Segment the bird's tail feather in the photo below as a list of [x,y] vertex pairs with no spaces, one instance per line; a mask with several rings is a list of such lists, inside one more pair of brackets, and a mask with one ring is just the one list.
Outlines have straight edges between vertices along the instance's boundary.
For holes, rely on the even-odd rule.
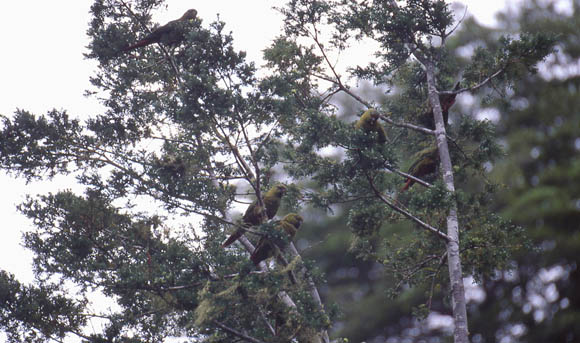
[[151,44],[151,41],[147,39],[144,39],[137,42],[122,49],[123,52],[127,52],[135,49],[141,47]]
[[224,248],[230,245],[240,238],[243,233],[243,231],[238,229],[226,239],[227,240],[222,243],[222,248]]
[[412,185],[413,181],[412,179],[408,178],[404,186],[401,188],[400,192],[404,192],[405,191]]

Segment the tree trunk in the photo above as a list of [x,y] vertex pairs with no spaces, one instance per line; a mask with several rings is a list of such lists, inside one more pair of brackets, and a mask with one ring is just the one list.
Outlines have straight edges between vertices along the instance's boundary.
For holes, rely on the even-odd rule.
[[[457,212],[457,205],[454,200],[447,216],[447,234],[449,238],[446,246],[447,250],[449,272],[452,298],[452,308],[455,328],[454,331],[454,343],[469,343],[465,293],[463,282],[461,261],[459,250],[459,236]],[[426,69],[429,101],[434,113],[435,129],[437,143],[441,164],[441,168],[446,189],[451,193],[455,192],[452,166],[446,136],[445,126],[438,94],[435,83],[434,66],[432,61],[426,59],[424,62]]]
[[[308,289],[311,296],[320,311],[324,313],[324,307],[321,300],[318,290],[314,282],[311,277],[307,275],[306,267],[302,266],[300,270],[307,284]],[[301,257],[300,256],[294,244],[290,242],[288,250],[293,258]],[[323,343],[330,343],[329,336],[327,330],[323,330],[319,333]]]

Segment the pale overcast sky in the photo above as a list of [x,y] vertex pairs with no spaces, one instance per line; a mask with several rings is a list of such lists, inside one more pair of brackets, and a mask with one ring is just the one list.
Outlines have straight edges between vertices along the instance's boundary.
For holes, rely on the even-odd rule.
[[[101,112],[102,108],[95,99],[83,97],[84,91],[91,87],[88,80],[96,65],[94,61],[85,60],[82,55],[88,42],[85,34],[90,17],[88,13],[92,0],[60,1],[6,1],[0,1],[0,31],[2,35],[2,52],[0,56],[0,114],[11,115],[17,107],[42,115],[52,108],[65,109],[73,116],[89,116]],[[178,17],[190,7],[196,8],[205,25],[214,20],[217,14],[226,22],[226,29],[233,32],[236,47],[246,51],[249,59],[259,63],[262,51],[281,30],[281,16],[271,7],[284,5],[284,0],[257,1],[222,0],[206,1],[195,1],[169,0],[168,12],[161,12],[153,18],[161,24]],[[72,186],[60,177],[53,181],[27,185],[21,180],[13,179],[0,172],[0,184],[6,193],[0,198],[0,209],[4,223],[2,239],[0,243],[0,268],[16,275],[20,280],[27,282],[33,280],[30,268],[31,254],[21,247],[21,232],[30,226],[27,220],[14,209],[16,205],[24,200],[24,195],[52,192]],[[468,13],[474,14],[479,21],[487,25],[494,25],[494,12],[505,6],[505,1],[513,5],[515,1],[505,0],[465,0],[458,3],[468,4]]]

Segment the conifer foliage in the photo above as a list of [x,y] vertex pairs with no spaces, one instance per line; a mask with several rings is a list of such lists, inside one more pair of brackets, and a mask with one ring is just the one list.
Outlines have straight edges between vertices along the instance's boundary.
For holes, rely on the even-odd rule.
[[[496,49],[477,49],[468,65],[457,63],[444,47],[448,37],[461,22],[454,19],[447,3],[438,0],[378,1],[338,1],[290,0],[281,10],[285,32],[264,51],[266,66],[260,73],[235,47],[223,21],[205,22],[199,16],[179,23],[181,41],[168,44],[162,40],[121,55],[120,51],[156,28],[150,17],[164,4],[161,0],[95,0],[88,32],[91,40],[86,57],[99,62],[90,83],[108,110],[85,121],[74,120],[64,111],[55,110],[41,116],[22,110],[4,118],[0,134],[0,166],[14,175],[31,179],[48,179],[58,174],[72,175],[85,190],[81,195],[68,190],[29,198],[19,209],[35,223],[35,229],[25,234],[25,245],[35,253],[34,267],[39,284],[28,288],[2,273],[3,304],[0,325],[12,341],[40,341],[74,335],[87,342],[159,342],[172,335],[198,342],[330,342],[329,331],[337,317],[332,304],[324,304],[318,289],[325,279],[316,270],[316,261],[304,261],[291,241],[309,229],[309,208],[322,209],[328,213],[349,203],[349,225],[354,235],[351,250],[361,258],[379,262],[404,285],[432,284],[449,291],[436,294],[451,300],[448,310],[455,318],[455,342],[467,342],[468,329],[462,278],[465,274],[486,275],[505,266],[512,251],[522,247],[521,230],[488,211],[494,186],[485,179],[484,164],[500,154],[492,124],[451,110],[449,125],[443,117],[440,94],[454,99],[457,94],[510,87],[551,52],[553,40],[549,35],[520,33],[517,37],[500,37]],[[361,39],[378,43],[372,63],[349,66],[347,73],[391,93],[379,102],[356,91],[349,77],[336,67],[333,57]],[[436,144],[440,163],[429,179],[404,173],[413,154]],[[284,183],[284,195],[273,214],[257,211],[251,227],[239,215],[250,205],[268,210],[267,190]],[[87,300],[92,291],[99,291],[117,304],[114,310],[93,314]],[[355,100],[360,111],[347,117],[340,115],[335,100],[342,95]],[[373,107],[373,129],[355,129],[357,118]],[[378,233],[388,227],[403,225],[412,235],[384,237]],[[288,233],[280,219],[291,211],[301,221]],[[433,115],[431,128],[421,126],[426,100]],[[258,242],[270,245],[263,258],[250,259]],[[240,230],[239,243],[220,247],[229,233]],[[85,330],[84,326],[97,318],[103,326],[102,332]],[[416,185],[404,194],[396,194],[409,177]],[[470,181],[479,185],[468,192],[461,187]],[[276,261],[267,260],[275,250]],[[29,305],[39,311],[23,311]]]

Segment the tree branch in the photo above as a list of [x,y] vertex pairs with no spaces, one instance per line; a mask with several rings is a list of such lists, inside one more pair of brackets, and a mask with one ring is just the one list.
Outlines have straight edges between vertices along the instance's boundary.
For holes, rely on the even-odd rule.
[[462,88],[458,90],[454,91],[438,91],[437,93],[440,95],[453,95],[468,91],[474,91],[484,86],[505,71],[507,67],[507,65],[505,65],[494,73],[481,82],[474,86],[470,87]]
[[[282,264],[284,267],[288,267],[289,265],[288,261],[286,259],[282,254],[278,254],[277,259],[278,263]],[[288,271],[288,275],[290,280],[293,285],[297,285],[297,279],[293,271],[294,270],[289,269]],[[282,252],[283,250],[279,248],[277,244],[274,243],[274,244],[278,250],[278,251]]]
[[[180,77],[180,73],[175,62],[172,57],[167,50],[161,43],[157,43],[158,45],[161,49],[163,53],[170,63],[170,65],[174,71],[175,72],[175,76],[179,86],[181,87],[182,86],[182,82]],[[122,0],[120,0],[121,4],[125,7],[132,17],[139,22],[139,23],[148,33],[152,32],[150,28],[145,25],[126,3]]]
[[423,269],[423,267],[433,260],[440,257],[436,255],[432,255],[422,261],[411,268],[409,268],[402,272],[403,276],[401,280],[399,281],[395,287],[395,289],[399,289],[404,282],[409,280],[417,273],[421,270]]
[[234,329],[229,327],[222,323],[218,321],[214,320],[213,323],[225,331],[246,341],[248,342],[255,343],[267,343],[265,342],[257,339],[244,334]]
[[[245,126],[241,118],[238,113],[237,119],[243,136],[250,155],[250,161],[254,167],[255,175],[254,181],[255,185],[251,183],[252,187],[253,187],[258,201],[258,206],[265,207],[261,193],[261,189],[260,182],[261,184],[260,175],[260,169],[256,157],[256,155],[252,149],[252,145],[248,136],[246,130]],[[263,211],[262,215],[265,220],[266,217],[266,213]],[[250,166],[245,165],[247,169]]]
[[241,168],[244,172],[251,185],[255,177],[255,176],[251,169],[243,158],[237,147],[231,143],[228,137],[220,126],[222,133],[219,132],[216,125],[220,125],[214,119],[215,125],[212,125],[214,132],[219,139],[226,143],[234,155],[236,160],[240,165]]
[[[305,278],[307,283],[309,292],[312,298],[319,309],[322,313],[326,315],[318,290],[314,282],[311,277],[307,274],[308,272],[304,265],[301,265],[301,272]],[[301,258],[301,257],[294,244],[291,241],[288,247],[289,254],[294,258]],[[329,343],[329,337],[327,331],[323,329],[322,334],[322,338],[325,343]]]
[[[290,297],[285,291],[280,291],[277,295],[278,297],[286,306],[292,310],[296,310],[298,308],[294,302]],[[250,255],[256,249],[251,242],[243,235],[237,240],[246,250]],[[267,272],[268,270],[266,264],[262,261],[257,267],[262,271]]]
[[419,126],[407,123],[402,123],[396,122],[392,120],[385,115],[382,115],[379,117],[388,123],[394,126],[407,128],[423,133],[430,135],[434,135],[435,131]]
[[372,189],[379,199],[390,207],[397,212],[403,215],[425,229],[436,234],[439,237],[447,241],[451,240],[449,236],[438,229],[424,222],[420,219],[395,204],[394,201],[391,201],[384,196],[376,187],[370,177],[368,179]]
[[435,282],[436,278],[440,271],[442,266],[444,265],[445,258],[447,257],[447,251],[445,251],[440,258],[438,267],[432,278],[428,302],[428,308],[430,311],[432,303],[432,299],[434,291]]
[[456,25],[448,32],[446,32],[442,38],[442,47],[445,43],[445,38],[449,36],[455,32],[459,26],[460,26],[464,19],[465,19],[468,7],[466,4],[465,9],[463,16],[458,21]]
[[424,186],[425,187],[429,188],[433,187],[431,184],[425,181],[410,174],[398,170],[387,164],[383,165],[389,170],[397,174],[413,180],[414,181]]
[[[459,228],[457,208],[457,202],[453,201],[449,209],[447,216],[447,234],[449,239],[446,243],[448,262],[449,276],[452,298],[452,308],[455,326],[454,331],[454,339],[455,343],[469,343],[465,292],[463,281],[461,258],[459,248]],[[454,195],[455,191],[453,169],[448,146],[444,120],[438,94],[436,89],[435,68],[434,62],[430,60],[424,60],[423,63],[426,69],[427,85],[430,105],[433,110],[437,144],[444,184],[448,192]]]

